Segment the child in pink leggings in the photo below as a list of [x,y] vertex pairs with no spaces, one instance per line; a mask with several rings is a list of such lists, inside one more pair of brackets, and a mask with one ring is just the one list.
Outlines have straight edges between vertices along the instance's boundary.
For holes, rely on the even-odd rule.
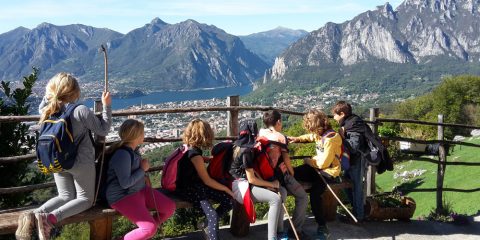
[[[144,141],[144,124],[134,119],[128,119],[120,126],[119,135],[122,140],[113,146],[113,154],[108,166],[106,195],[108,204],[139,227],[124,235],[123,239],[129,240],[140,239],[148,239],[154,236],[157,230],[157,226],[166,221],[175,212],[175,202],[171,200],[159,192],[153,189],[145,183],[145,172],[149,169],[150,165],[146,159],[142,159],[139,153],[133,150]],[[155,208],[158,214],[154,217],[151,216],[149,209]]]
[[[133,230],[125,235],[123,239],[147,239],[153,237],[155,234],[158,226],[167,220],[175,211],[175,203],[164,195],[148,186],[134,194],[128,196],[110,206],[116,210],[132,222],[138,226],[138,228]],[[148,209],[153,209],[154,207],[159,214],[152,217]],[[152,193],[154,197],[153,199]]]

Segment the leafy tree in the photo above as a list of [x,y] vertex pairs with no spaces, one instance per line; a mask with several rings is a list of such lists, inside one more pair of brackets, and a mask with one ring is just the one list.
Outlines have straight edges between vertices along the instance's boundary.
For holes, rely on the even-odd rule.
[[[7,123],[0,123],[0,157],[7,157],[27,154],[32,150],[35,144],[35,136],[29,135],[28,125],[24,123],[12,122]],[[32,92],[32,88],[37,79],[39,69],[33,68],[33,72],[28,76],[23,78],[23,88],[17,88],[13,90],[10,86],[11,83],[2,81],[1,86],[4,95],[0,100],[0,115],[4,116],[15,115],[27,115],[30,107],[29,98]],[[27,161],[20,161],[13,163],[8,163],[0,165],[0,177],[1,175],[0,187],[3,188],[26,185],[39,182],[44,177],[31,170],[29,166],[31,162]],[[20,194],[0,195],[0,209],[16,206],[22,206],[31,201],[33,195],[26,193],[18,193]]]
[[[413,119],[436,122],[439,114],[444,114],[444,122],[450,123],[469,124],[476,125],[480,124],[479,117],[480,113],[479,109],[480,99],[480,76],[460,75],[462,76],[449,77],[445,78],[441,85],[434,89],[432,92],[414,99],[406,101],[397,107],[396,115],[400,118]],[[403,132],[412,137],[420,137],[426,139],[432,139],[436,137],[436,126],[425,126],[419,125],[407,124],[403,126]],[[452,128],[446,128],[445,134],[448,139],[457,134],[467,134],[469,130]]]

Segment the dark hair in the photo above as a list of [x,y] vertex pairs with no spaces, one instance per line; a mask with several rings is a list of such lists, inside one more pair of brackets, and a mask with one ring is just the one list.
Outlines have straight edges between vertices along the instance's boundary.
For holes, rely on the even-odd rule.
[[345,101],[338,101],[332,109],[332,113],[335,114],[339,114],[342,112],[346,115],[344,116],[348,116],[352,115],[352,108],[350,104]]
[[281,118],[281,113],[276,110],[270,110],[266,112],[265,112],[263,116],[263,122],[264,124],[267,128],[275,125]]

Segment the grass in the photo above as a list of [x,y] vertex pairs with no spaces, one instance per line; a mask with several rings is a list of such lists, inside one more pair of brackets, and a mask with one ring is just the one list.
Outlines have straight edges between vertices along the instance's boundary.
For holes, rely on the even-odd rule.
[[[414,161],[415,157],[411,157],[410,159],[402,162],[395,165],[394,171],[384,173],[376,176],[376,182],[377,186],[385,191],[391,191],[393,187],[401,184],[399,178],[394,179],[394,173],[400,173],[404,171],[411,171],[416,169],[423,170],[427,170],[422,175],[410,179],[409,183],[404,183],[405,189],[422,188],[436,188],[437,174],[437,165],[433,163]],[[480,173],[480,166],[473,166],[447,165],[445,172],[444,187],[460,189],[469,189],[478,188],[478,176]],[[480,192],[465,193],[451,192],[443,192],[444,201],[452,206],[452,210],[460,214],[473,215],[478,214],[480,207],[477,202],[480,197]],[[414,217],[425,216],[429,214],[431,210],[435,208],[436,204],[436,192],[410,192],[406,191],[407,195],[415,199],[417,205]],[[447,157],[447,162],[480,162],[480,148],[462,146],[456,145]],[[469,138],[465,141],[473,143],[480,144],[480,138]]]

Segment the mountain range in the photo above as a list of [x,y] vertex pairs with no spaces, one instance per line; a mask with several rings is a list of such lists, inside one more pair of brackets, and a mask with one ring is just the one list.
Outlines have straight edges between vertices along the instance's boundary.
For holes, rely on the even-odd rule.
[[308,32],[304,30],[295,30],[282,27],[278,27],[269,31],[256,33],[244,36],[239,36],[245,46],[260,57],[266,62],[270,65],[273,65],[275,58],[279,55],[294,42],[308,34]]
[[388,98],[397,97],[403,98],[424,93],[436,86],[444,75],[471,74],[480,74],[480,0],[406,0],[395,9],[387,3],[374,10],[362,13],[350,20],[342,23],[328,23],[317,30],[310,32],[280,28],[265,32],[238,37],[227,33],[217,27],[188,20],[175,24],[168,24],[157,18],[144,26],[124,34],[103,28],[96,28],[79,24],[60,26],[44,23],[31,30],[21,27],[0,35],[0,80],[18,80],[24,75],[30,73],[32,65],[41,69],[40,79],[45,79],[60,71],[72,72],[84,82],[92,82],[103,78],[103,58],[98,46],[105,44],[108,50],[110,74],[113,83],[118,85],[118,89],[138,89],[151,91],[208,88],[215,87],[255,85],[257,96],[263,97],[287,90],[322,92],[334,87],[341,87],[348,93],[380,93]]
[[30,73],[33,66],[40,68],[42,73],[39,78],[45,78],[61,71],[71,72],[86,82],[103,79],[103,58],[99,48],[102,43],[106,45],[108,54],[110,74],[111,79],[116,79],[113,83],[126,88],[154,90],[170,90],[249,85],[264,74],[269,65],[245,47],[242,41],[236,36],[231,35],[214,26],[199,23],[193,20],[189,20],[175,24],[168,24],[155,17],[149,24],[125,34],[120,33],[104,28],[96,28],[79,24],[63,26],[58,26],[44,22],[32,30],[21,27],[0,35],[0,79],[7,80],[18,80],[24,75]]
[[259,88],[267,88],[272,84],[283,84],[292,88],[316,89],[321,91],[334,86],[344,87],[346,91],[391,93],[406,96],[428,91],[437,85],[443,75],[464,74],[480,74],[480,0],[406,0],[394,10],[388,2],[375,10],[362,13],[351,20],[339,24],[331,22],[295,42],[276,58],[273,67],[267,71]]

